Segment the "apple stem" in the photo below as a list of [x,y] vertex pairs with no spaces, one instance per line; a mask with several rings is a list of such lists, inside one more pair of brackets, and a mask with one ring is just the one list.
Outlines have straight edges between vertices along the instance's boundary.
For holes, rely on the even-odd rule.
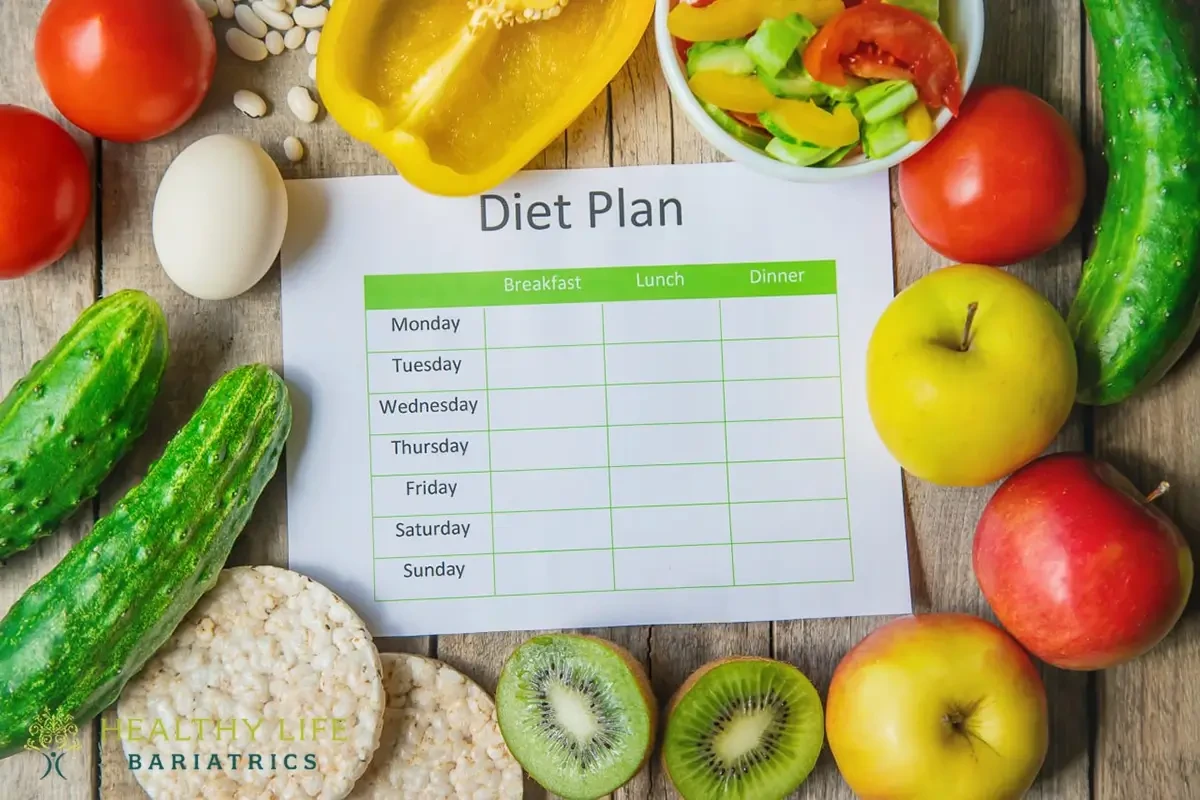
[[978,302],[971,302],[967,308],[967,312],[960,349],[960,352],[965,352],[969,349],[971,328],[973,321],[978,309]]
[[1146,496],[1145,501],[1148,504],[1153,502],[1168,492],[1170,488],[1170,484],[1166,481],[1161,481],[1157,487]]

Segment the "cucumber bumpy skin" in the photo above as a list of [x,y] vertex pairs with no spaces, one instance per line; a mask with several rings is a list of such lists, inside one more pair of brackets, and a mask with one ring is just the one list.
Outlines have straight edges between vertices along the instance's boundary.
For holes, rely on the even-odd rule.
[[1106,406],[1123,401],[1158,382],[1186,351],[1200,327],[1200,82],[1198,78],[1200,47],[1193,14],[1181,0],[1084,0],[1097,52],[1102,108],[1104,112],[1109,182],[1092,255],[1084,265],[1080,286],[1068,317],[1080,365],[1078,400],[1083,403]]
[[56,529],[79,506],[96,495],[99,485],[145,430],[168,359],[168,327],[159,305],[143,292],[125,289],[99,301],[84,310],[72,326],[0,403],[0,561],[27,548]]
[[227,373],[209,389],[199,409],[170,442],[144,479],[49,573],[22,596],[0,623],[0,759],[21,750],[29,737],[29,727],[41,709],[67,713],[81,726],[114,702],[126,684],[169,637],[201,596],[215,584],[233,546],[276,467],[291,427],[292,411],[286,386],[278,375],[263,365],[247,365]]

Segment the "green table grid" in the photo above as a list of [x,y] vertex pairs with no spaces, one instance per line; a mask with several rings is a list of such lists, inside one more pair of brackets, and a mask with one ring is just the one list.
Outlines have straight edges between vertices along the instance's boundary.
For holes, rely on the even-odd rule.
[[[479,281],[496,278],[496,273],[472,273],[366,277],[364,317],[372,310],[480,309],[482,320],[483,347],[371,350],[368,325],[366,355],[423,353],[483,352],[484,388],[372,392],[368,370],[368,437],[474,434],[485,434],[488,447],[488,469],[376,474],[371,456],[372,563],[457,558],[492,558],[492,591],[458,595],[380,599],[375,569],[371,570],[376,602],[414,602],[499,597],[548,596],[723,588],[773,587],[846,583],[854,581],[852,537],[850,533],[845,426],[841,424],[842,453],[841,457],[729,460],[728,430],[729,424],[844,419],[844,400],[840,375],[831,375],[726,379],[725,374],[725,342],[746,342],[836,339],[838,350],[839,373],[843,372],[834,262],[797,262],[780,265],[727,265],[739,268],[762,266],[802,266],[818,268],[821,278],[801,291],[781,291],[779,286],[767,291],[718,295],[716,288],[684,297],[620,297],[608,302],[580,299],[540,300],[520,304],[498,300],[476,285],[473,295],[476,302],[447,301],[446,280],[468,278]],[[601,343],[492,346],[487,341],[487,307],[503,305],[542,305],[552,302],[575,302],[600,306]],[[613,302],[634,302],[641,299],[717,299],[719,335],[717,339],[661,340],[607,342],[605,327],[605,306]],[[832,335],[725,338],[724,298],[793,296],[829,293],[834,296],[836,332]],[[375,516],[374,478],[465,475],[488,473],[489,511]],[[607,463],[603,465],[549,468],[493,469],[491,433],[500,432],[594,429],[606,428]],[[520,592],[499,592],[496,575],[496,556],[612,552],[612,588],[602,589]],[[847,541],[852,575],[847,579],[737,583],[735,553],[738,546],[802,544]],[[371,423],[370,398],[387,395],[484,393],[486,429],[374,433]],[[492,476],[498,473],[557,472],[588,469],[608,472],[608,506],[495,510]],[[616,505],[612,501],[612,473],[614,469],[686,466],[721,466],[725,465],[727,499],[723,502]],[[611,462],[611,429],[623,428],[722,424],[726,459],[719,461],[616,465]],[[723,415],[721,420],[610,424],[608,388],[625,386],[696,385],[721,383]],[[605,388],[605,424],[499,428],[492,426],[490,393],[575,388]],[[490,351],[565,348],[601,348],[604,383],[508,387],[490,387],[488,355]],[[720,343],[721,379],[608,383],[607,352],[610,347],[693,343]],[[616,546],[613,511],[631,509],[713,507],[727,506],[730,542]],[[624,551],[726,548],[730,554],[731,582],[680,586],[617,588],[616,552]],[[737,420],[728,420],[726,385],[738,383],[838,379],[840,415]],[[380,520],[438,518],[488,516],[491,549],[485,552],[379,556],[376,551],[374,523]],[[496,550],[495,517],[501,515],[575,512],[608,511],[610,547]],[[736,542],[733,527],[733,507],[765,504],[840,501],[846,506],[847,536]],[[841,497],[794,498],[738,501],[732,500],[730,465],[842,461],[845,492]],[[435,277],[438,288],[431,293],[413,292],[414,279],[424,280]],[[421,305],[395,305],[398,297],[421,297]],[[643,268],[600,268],[609,273]],[[584,274],[601,270],[573,270]],[[650,268],[664,272],[672,267]],[[605,289],[611,295],[616,290],[610,286]]]

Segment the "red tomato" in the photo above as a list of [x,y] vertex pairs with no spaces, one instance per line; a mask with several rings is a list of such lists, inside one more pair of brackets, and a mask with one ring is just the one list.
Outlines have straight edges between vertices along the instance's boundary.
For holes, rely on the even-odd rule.
[[805,66],[811,75],[819,81],[841,86],[845,84],[846,65],[843,60],[858,53],[864,45],[874,48],[911,72],[923,102],[934,108],[944,106],[957,115],[961,103],[962,89],[957,59],[947,39],[932,23],[917,13],[898,6],[865,2],[850,8],[831,19],[806,46],[803,56]]
[[1062,116],[1042,99],[1014,87],[997,86],[973,90],[964,101],[960,116],[899,167],[899,190],[903,205],[918,234],[934,249],[952,260],[998,266],[1011,264],[1044,252],[1064,239],[1079,219],[1085,196],[1085,160],[1078,139]]
[[80,146],[60,125],[39,113],[15,105],[0,105],[0,279],[18,278],[44,268],[63,256],[75,242],[87,218],[91,203],[91,184],[88,164]]
[[901,64],[890,54],[880,52],[877,46],[864,44],[854,53],[843,58],[843,64],[850,73],[859,77],[871,80],[906,80],[915,83],[916,79],[911,70]]
[[746,126],[762,130],[766,129],[760,120],[757,114],[730,111],[726,111],[727,114]]
[[77,126],[98,137],[123,142],[147,141],[176,129],[193,116],[210,87],[216,63],[216,43],[212,27],[194,0],[155,0],[151,3],[122,0],[50,0],[39,23],[35,43],[36,66],[46,91],[60,112]]

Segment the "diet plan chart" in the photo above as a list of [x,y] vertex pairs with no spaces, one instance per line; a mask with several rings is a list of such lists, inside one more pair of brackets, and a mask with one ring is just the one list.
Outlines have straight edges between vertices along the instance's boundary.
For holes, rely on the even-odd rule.
[[287,461],[289,565],[329,585],[361,612],[377,636],[904,613],[911,608],[899,471],[876,437],[865,407],[864,354],[874,321],[893,295],[887,178],[816,188],[770,181],[728,164],[524,173],[492,193],[468,198],[432,198],[391,177],[293,181],[287,186],[293,219],[282,255],[284,374],[296,397],[297,419]]

